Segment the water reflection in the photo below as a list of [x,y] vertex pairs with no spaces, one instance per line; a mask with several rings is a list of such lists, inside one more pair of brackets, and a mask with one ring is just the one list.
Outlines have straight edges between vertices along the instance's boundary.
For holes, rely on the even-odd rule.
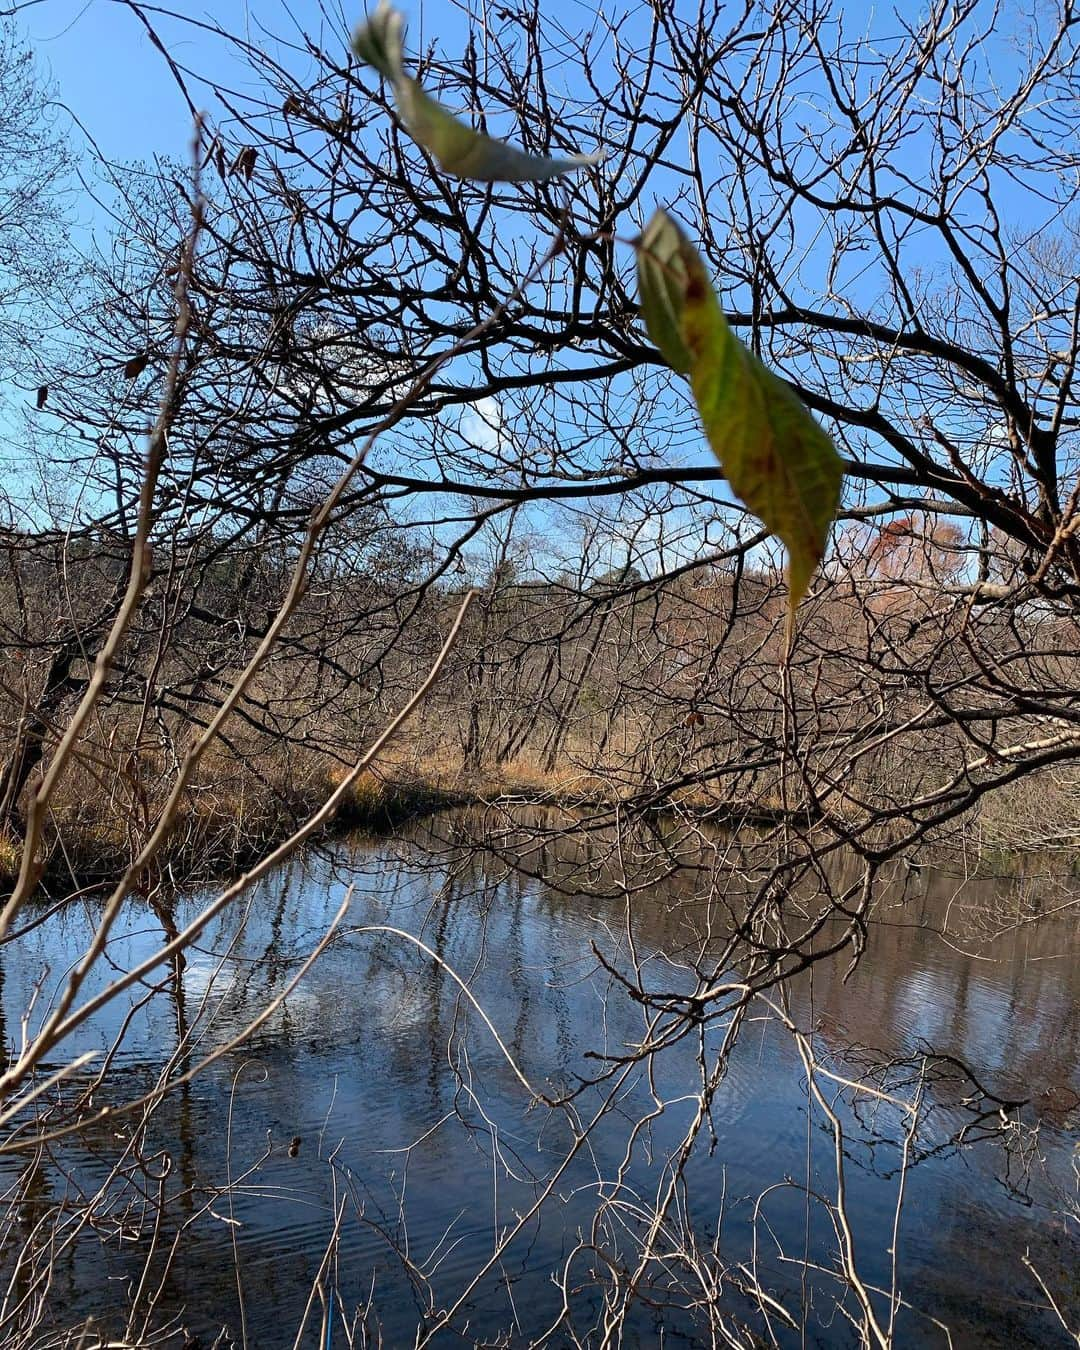
[[[527,1344],[559,1317],[566,1266],[573,1304],[553,1343],[569,1344],[571,1324],[586,1342],[602,1306],[596,1276],[625,1283],[649,1206],[670,1180],[666,1165],[694,1114],[699,1055],[715,1053],[726,1026],[708,1024],[623,1080],[612,1108],[573,1157],[570,1119],[533,1102],[451,972],[469,984],[521,1072],[544,1094],[568,1092],[642,1039],[645,1014],[596,956],[618,968],[630,951],[664,989],[726,933],[732,888],[710,906],[699,900],[709,858],[628,877],[626,856],[613,871],[610,839],[538,835],[534,822],[503,822],[491,849],[478,847],[476,820],[451,816],[425,823],[400,842],[352,843],[292,865],[252,897],[241,923],[227,915],[142,1007],[112,1008],[79,1032],[76,1049],[107,1051],[129,1017],[109,1091],[133,1095],[151,1083],[186,1028],[192,1037],[174,1071],[235,1033],[284,986],[354,888],[344,932],[251,1040],[167,1099],[147,1123],[142,1154],[169,1154],[170,1227],[189,1224],[171,1262],[163,1242],[150,1265],[163,1290],[153,1310],[210,1343],[223,1324],[258,1346],[291,1346],[306,1306],[314,1310],[300,1345],[318,1345],[323,1304],[343,1333],[346,1320],[403,1346],[459,1304],[434,1344]],[[1080,983],[1074,926],[1065,919],[1030,920],[1060,900],[1048,878],[960,879],[943,868],[922,867],[881,885],[868,953],[849,977],[846,959],[822,963],[790,985],[787,1010],[822,1062],[905,1098],[923,1094],[899,1237],[898,1344],[946,1344],[928,1313],[950,1327],[954,1345],[1070,1345],[1021,1261],[1026,1251],[1052,1290],[1077,1303],[1072,1133],[1078,1120]],[[748,1019],[712,1106],[711,1131],[689,1159],[676,1211],[681,1242],[714,1243],[732,1277],[717,1291],[733,1329],[762,1319],[739,1289],[738,1268],[752,1259],[763,1288],[808,1323],[806,1336],[772,1323],[780,1345],[856,1343],[836,1303],[835,1236],[826,1209],[805,1194],[835,1192],[833,1140],[820,1113],[809,1114],[803,1069],[793,1038],[762,1007]],[[904,1114],[878,1098],[836,1098],[846,1133],[848,1202],[864,1281],[888,1288]],[[146,1178],[128,1184],[110,1212],[132,1230],[130,1243],[73,1242],[57,1259],[54,1308],[61,1323],[110,1312],[105,1281],[137,1279],[150,1240],[136,1193]],[[23,1228],[75,1186],[84,1195],[103,1182],[135,1123],[105,1127],[34,1172]],[[4,969],[3,1009],[16,1023],[44,967],[61,973],[82,948],[93,912],[70,909],[26,937],[19,962]],[[654,1305],[638,1303],[621,1344],[699,1344],[701,1319],[662,1267],[649,1272]],[[109,955],[124,970],[162,942],[161,926],[133,908]],[[472,1279],[516,1223],[521,1235],[475,1286]],[[370,927],[387,924],[418,937],[438,959],[406,941]],[[580,1120],[604,1098],[589,1089],[574,1102]],[[800,1257],[825,1267],[807,1277]]]

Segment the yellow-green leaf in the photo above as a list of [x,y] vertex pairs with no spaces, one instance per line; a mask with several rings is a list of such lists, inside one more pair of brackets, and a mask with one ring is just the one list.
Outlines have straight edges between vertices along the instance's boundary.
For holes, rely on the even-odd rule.
[[709,443],[721,464],[733,493],[787,546],[791,611],[805,594],[822,555],[840,501],[842,462],[831,440],[788,385],[771,372],[736,338],[728,325],[701,258],[667,214],[659,211],[637,244],[642,310],[651,336],[674,369],[687,373]]
[[650,336],[671,368],[680,374],[689,375],[693,358],[682,335],[682,318],[687,275],[681,252],[683,242],[681,234],[667,213],[657,212],[636,243],[640,303]]
[[371,66],[394,87],[403,76],[403,51],[404,17],[385,0],[380,0],[375,12],[355,30],[352,40],[352,48],[358,59]]
[[392,86],[399,118],[411,138],[432,154],[443,170],[453,176],[486,182],[513,182],[542,181],[599,161],[600,155],[579,155],[558,159],[535,156],[473,130],[428,96],[418,82],[403,73],[403,16],[386,0],[380,0],[375,11],[353,36],[352,46],[357,57],[377,70]]

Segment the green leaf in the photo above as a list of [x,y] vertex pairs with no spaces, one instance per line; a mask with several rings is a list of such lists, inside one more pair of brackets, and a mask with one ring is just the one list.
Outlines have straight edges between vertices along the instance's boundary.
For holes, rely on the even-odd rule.
[[394,86],[403,78],[403,51],[404,17],[385,0],[380,0],[375,12],[368,17],[367,21],[355,30],[352,40],[352,48],[358,59],[371,66]]
[[692,363],[692,355],[683,338],[682,321],[687,275],[682,256],[683,237],[667,213],[657,211],[636,243],[640,303],[649,334],[671,368],[680,374],[689,375]]
[[842,462],[831,440],[788,385],[771,372],[735,336],[728,325],[701,258],[666,212],[658,212],[637,243],[638,271],[643,314],[652,339],[673,368],[687,374],[709,443],[721,464],[733,493],[787,546],[791,613],[805,594],[822,555],[840,502]]
[[375,11],[353,36],[352,47],[358,58],[378,71],[391,84],[399,117],[408,134],[434,157],[444,171],[457,177],[486,182],[513,182],[542,181],[597,162],[603,157],[597,154],[554,159],[536,156],[476,132],[427,95],[418,82],[403,73],[403,16],[386,0],[380,0]]

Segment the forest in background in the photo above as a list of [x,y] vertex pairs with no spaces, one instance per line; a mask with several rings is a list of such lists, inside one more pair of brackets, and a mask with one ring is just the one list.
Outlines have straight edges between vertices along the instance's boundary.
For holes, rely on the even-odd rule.
[[[5,40],[3,325],[9,470],[3,552],[3,840],[14,863],[39,777],[91,682],[95,656],[126,600],[152,421],[167,444],[148,502],[139,597],[68,766],[43,805],[34,866],[64,850],[118,859],[150,836],[187,754],[274,623],[318,505],[352,457],[351,477],[313,538],[301,593],[176,806],[203,850],[214,834],[243,850],[303,814],[424,677],[466,587],[478,594],[433,695],[393,757],[429,786],[531,786],[653,806],[668,799],[770,808],[893,848],[977,809],[997,843],[1073,843],[1077,722],[1077,223],[1067,127],[1075,76],[1070,14],[989,23],[970,2],[890,33],[887,60],[823,11],[782,5],[765,25],[646,7],[607,32],[603,15],[571,41],[538,9],[503,15],[462,63],[422,52],[418,74],[454,106],[483,107],[490,125],[529,147],[598,147],[606,159],[552,186],[475,186],[438,175],[392,119],[379,78],[312,35],[336,29],[332,14],[261,47],[211,25],[199,40],[226,46],[249,81],[240,95],[165,61],[195,111],[216,99],[192,165],[79,163],[13,30]],[[713,271],[732,325],[828,426],[845,456],[846,492],[827,561],[802,612],[788,677],[778,676],[779,555],[711,463],[686,394],[641,330],[627,242],[641,227],[650,194],[682,215]],[[109,229],[71,234],[75,169],[95,174]],[[200,222],[184,296],[190,322],[173,368],[177,280],[196,205]],[[1049,809],[1027,823],[1022,782],[1032,774]],[[813,126],[783,109],[813,106]]]

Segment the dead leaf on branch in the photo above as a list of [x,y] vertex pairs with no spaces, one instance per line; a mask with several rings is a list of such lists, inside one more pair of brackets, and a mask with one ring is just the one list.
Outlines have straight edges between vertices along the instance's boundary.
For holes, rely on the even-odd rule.
[[241,149],[234,158],[230,171],[233,175],[238,174],[243,176],[246,182],[250,182],[253,176],[256,164],[258,152],[256,147],[250,146]]

